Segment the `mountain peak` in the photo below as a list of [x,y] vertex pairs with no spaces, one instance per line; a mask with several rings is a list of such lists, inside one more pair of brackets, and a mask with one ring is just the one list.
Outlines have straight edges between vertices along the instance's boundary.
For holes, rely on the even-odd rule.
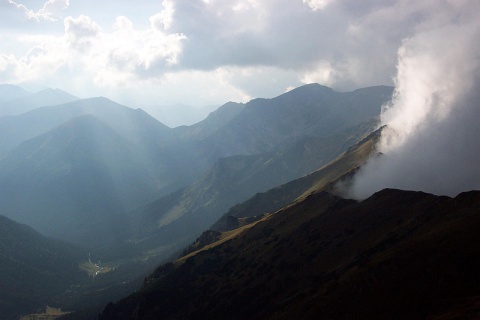
[[11,100],[22,97],[22,96],[26,96],[30,94],[29,92],[18,86],[10,84],[0,84],[0,102],[3,102]]

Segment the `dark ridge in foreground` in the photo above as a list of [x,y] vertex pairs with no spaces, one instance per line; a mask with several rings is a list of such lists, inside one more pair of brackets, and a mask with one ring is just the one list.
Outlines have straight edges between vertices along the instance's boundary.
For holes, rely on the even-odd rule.
[[235,237],[173,263],[161,266],[146,280],[142,289],[117,303],[108,305],[99,319],[428,319],[479,319],[480,312],[480,191],[472,191],[450,198],[417,192],[386,189],[361,202],[343,199],[324,192],[311,194],[301,202],[285,208],[238,233]]
[[87,274],[79,270],[79,265],[85,257],[85,253],[72,245],[45,237],[33,229],[23,224],[18,223],[0,214],[0,316],[1,320],[19,319],[20,315],[33,312],[37,309],[44,308],[47,303],[57,305],[62,295],[80,282],[88,280]]

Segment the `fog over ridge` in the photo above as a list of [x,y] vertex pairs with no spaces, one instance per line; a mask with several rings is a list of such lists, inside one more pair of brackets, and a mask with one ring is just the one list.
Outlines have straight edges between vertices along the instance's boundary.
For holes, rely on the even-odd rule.
[[445,12],[422,25],[412,37],[405,39],[398,52],[398,61],[395,93],[391,103],[383,108],[380,124],[387,125],[377,146],[377,150],[384,155],[378,157],[374,157],[360,170],[350,190],[350,197],[362,199],[383,188],[395,188],[424,191],[436,194],[453,196],[463,191],[480,188],[480,16],[477,3],[470,6],[445,7]]

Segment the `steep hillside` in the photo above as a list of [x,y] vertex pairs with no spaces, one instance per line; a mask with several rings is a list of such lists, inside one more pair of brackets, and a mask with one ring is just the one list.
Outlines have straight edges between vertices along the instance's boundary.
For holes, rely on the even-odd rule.
[[44,308],[47,303],[52,303],[55,296],[63,293],[72,286],[88,279],[86,273],[82,273],[79,268],[79,263],[86,258],[85,254],[73,246],[54,240],[46,238],[31,228],[13,221],[0,215],[0,312],[2,319],[18,319],[19,315],[35,311],[39,308]]
[[14,99],[8,100],[4,102],[0,103],[0,116],[5,115],[16,115],[33,110],[40,107],[57,105],[66,103],[78,100],[78,98],[66,92],[59,89],[46,89],[39,92],[21,96]]
[[100,244],[106,241],[118,241],[126,231],[126,221],[122,219],[122,214],[127,210],[147,201],[157,184],[152,167],[140,148],[91,115],[76,118],[44,134],[23,143],[0,162],[0,205],[4,214],[23,223],[27,223],[45,234],[70,240],[83,244]]
[[474,319],[479,315],[480,278],[477,273],[480,266],[480,236],[478,232],[480,224],[480,192],[474,191],[461,194],[455,198],[441,197],[423,193],[386,189],[361,202],[342,199],[323,192],[311,194],[302,201],[286,208],[241,231],[227,241],[221,241],[207,249],[159,268],[145,281],[143,289],[114,304],[109,304],[99,319],[258,319],[412,319],[441,318],[443,314],[465,319]]

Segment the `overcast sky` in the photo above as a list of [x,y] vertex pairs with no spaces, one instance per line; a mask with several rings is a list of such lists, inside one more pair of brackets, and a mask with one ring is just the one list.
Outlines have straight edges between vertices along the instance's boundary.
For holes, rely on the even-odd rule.
[[461,6],[469,6],[468,1],[458,0],[266,0],[53,0],[0,0],[0,83],[12,83],[22,85],[28,89],[47,87],[59,88],[83,98],[102,95],[130,106],[182,103],[197,106],[223,103],[230,101],[244,102],[256,97],[272,97],[305,83],[316,82],[344,91],[372,85],[392,85],[396,73],[397,53],[404,40],[414,35],[415,30],[432,19]]

